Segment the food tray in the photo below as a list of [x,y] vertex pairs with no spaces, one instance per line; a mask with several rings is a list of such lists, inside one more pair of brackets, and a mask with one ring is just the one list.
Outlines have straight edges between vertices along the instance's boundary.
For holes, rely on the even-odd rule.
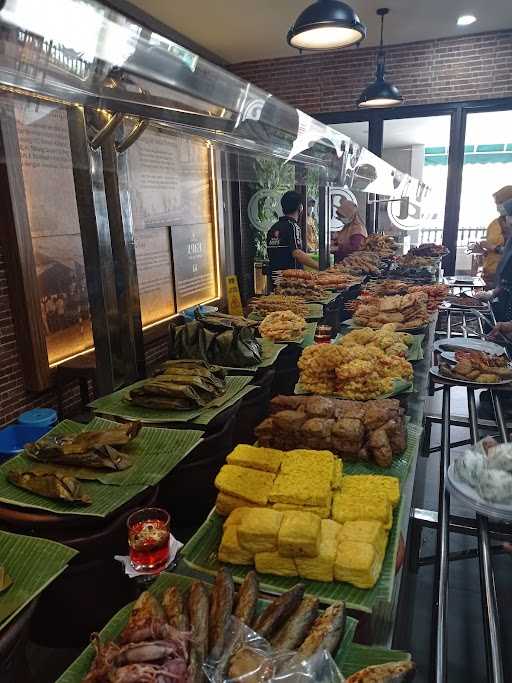
[[[284,577],[268,574],[259,574],[261,590],[272,594],[279,594],[291,588],[299,581],[306,585],[306,593],[320,599],[322,603],[331,604],[336,601],[343,600],[348,608],[362,612],[371,613],[376,604],[380,602],[390,603],[392,596],[394,584],[396,559],[403,513],[404,499],[403,497],[394,512],[393,526],[390,531],[388,543],[380,577],[372,589],[359,589],[347,583],[335,582],[329,583],[291,577]],[[217,560],[217,552],[221,541],[224,518],[212,511],[206,520],[181,551],[184,561],[191,569],[213,575],[224,565]],[[234,565],[225,565],[230,569],[236,582],[241,583],[246,575],[253,567]]]
[[459,478],[455,470],[455,463],[452,463],[448,469],[447,486],[451,493],[460,499],[466,505],[476,512],[486,516],[510,522],[512,521],[512,504],[494,503],[489,502],[482,498],[475,489],[473,489],[470,485]]
[[[81,683],[91,666],[94,656],[93,648],[90,644],[61,676],[55,683]],[[169,586],[177,586],[182,592],[187,590],[194,579],[190,577],[164,572],[148,590],[159,598]],[[127,623],[133,603],[130,603],[115,614],[105,627],[101,630],[100,635],[102,642],[116,638]],[[345,632],[342,641],[334,658],[340,669],[346,665],[347,656],[354,636],[357,624],[357,620],[351,617],[347,617]],[[268,601],[260,599],[258,603],[258,611],[261,611]]]
[[65,570],[69,562],[79,552],[71,548],[53,541],[0,531],[0,560],[13,582],[9,588],[0,594],[0,629],[4,628],[19,612],[35,598],[55,579]]
[[458,338],[451,337],[445,339],[439,340],[434,343],[433,349],[436,351],[451,351],[452,349],[459,350],[472,350],[485,352],[494,355],[502,355],[506,353],[506,351],[504,347],[496,343],[476,338],[468,338],[464,337]]
[[[381,395],[375,398],[381,399],[394,397],[402,393],[410,393],[414,390],[412,381],[400,380],[395,380],[392,391]],[[311,395],[317,392],[312,392],[304,389],[299,381],[295,386],[294,391],[294,395]],[[340,395],[327,395],[331,398],[344,399],[344,397]],[[359,399],[364,401],[375,399]],[[320,394],[324,396],[328,394]]]
[[137,406],[123,399],[128,394],[129,390],[142,384],[145,380],[140,381],[106,396],[99,398],[88,405],[97,414],[118,417],[126,420],[139,421],[148,424],[159,424],[175,422],[193,422],[197,424],[207,425],[216,415],[235,403],[247,393],[252,390],[255,386],[247,387],[253,376],[230,376],[226,377],[227,389],[225,394],[212,401],[205,407],[193,410],[158,410]]
[[411,661],[411,654],[405,651],[391,650],[383,647],[375,646],[366,646],[351,642],[343,664],[341,668],[342,674],[347,677],[369,666],[384,664],[392,662]]
[[443,375],[438,366],[432,366],[430,370],[431,376],[439,378],[457,385],[467,385],[475,387],[510,387],[512,382],[512,378],[510,379],[499,382],[486,382],[467,380],[460,378],[455,378]]

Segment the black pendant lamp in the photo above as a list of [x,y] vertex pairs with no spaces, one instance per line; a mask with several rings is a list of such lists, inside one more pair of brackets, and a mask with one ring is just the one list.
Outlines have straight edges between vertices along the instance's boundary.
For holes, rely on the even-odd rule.
[[366,37],[366,27],[360,20],[358,16],[349,5],[339,0],[318,0],[303,11],[288,32],[287,39],[289,45],[301,50],[325,50],[345,47],[359,42]]
[[381,8],[377,10],[377,14],[381,19],[381,28],[380,45],[378,54],[377,65],[376,80],[365,89],[358,100],[358,107],[363,108],[383,108],[396,106],[402,103],[403,98],[396,86],[385,80],[384,76],[385,70],[385,54],[383,44],[383,33],[384,17],[389,13],[389,9],[385,8]]

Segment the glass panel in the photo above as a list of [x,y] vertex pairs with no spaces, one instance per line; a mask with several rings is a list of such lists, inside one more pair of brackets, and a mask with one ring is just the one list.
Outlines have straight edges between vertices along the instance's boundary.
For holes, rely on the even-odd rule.
[[396,182],[395,199],[407,194],[409,198],[409,205],[399,201],[381,203],[379,207],[379,229],[387,233],[395,235],[403,246],[404,254],[413,246],[427,242],[442,243],[446,193],[451,118],[447,115],[385,120],[383,132],[383,158],[394,167],[424,183],[416,186],[417,191],[413,190],[414,182],[411,178]]
[[467,114],[465,148],[458,232],[456,270],[456,274],[476,274],[482,270],[489,285],[493,285],[496,268],[501,256],[492,253],[485,257],[480,254],[471,254],[468,247],[473,243],[487,239],[491,244],[491,248],[504,243],[506,236],[503,229],[503,222],[498,220],[498,213],[493,195],[498,190],[504,186],[512,184],[512,111],[482,112]]

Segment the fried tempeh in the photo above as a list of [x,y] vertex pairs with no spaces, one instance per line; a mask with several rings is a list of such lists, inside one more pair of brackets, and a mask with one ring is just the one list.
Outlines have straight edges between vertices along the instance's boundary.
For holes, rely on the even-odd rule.
[[187,683],[202,683],[204,676],[202,670],[203,663],[208,653],[208,637],[209,607],[208,594],[204,585],[201,581],[194,581],[190,588],[187,599],[188,615],[191,631],[191,642],[187,675]]
[[271,643],[273,647],[279,650],[294,650],[304,641],[313,623],[317,617],[318,611],[319,599],[306,596],[295,611],[272,639]]
[[163,593],[162,604],[165,614],[170,625],[179,631],[185,632],[189,630],[188,616],[186,612],[182,595],[176,586],[172,586]]
[[263,637],[268,639],[272,637],[284,622],[296,609],[300,603],[303,597],[306,585],[299,583],[291,589],[274,599],[258,617],[254,624],[253,629]]
[[307,657],[312,655],[320,649],[326,649],[332,654],[335,652],[342,638],[345,627],[346,617],[345,607],[343,602],[339,602],[332,605],[321,615],[316,619],[312,627],[308,636],[304,641],[298,651],[303,656]]
[[251,626],[255,615],[258,597],[259,587],[259,581],[255,571],[249,571],[239,589],[237,601],[233,616],[237,617],[248,626]]
[[233,608],[234,598],[234,586],[231,574],[226,568],[222,568],[217,574],[211,596],[211,601],[209,619],[209,650],[210,654],[213,658],[217,659],[221,656],[225,642],[227,629]]

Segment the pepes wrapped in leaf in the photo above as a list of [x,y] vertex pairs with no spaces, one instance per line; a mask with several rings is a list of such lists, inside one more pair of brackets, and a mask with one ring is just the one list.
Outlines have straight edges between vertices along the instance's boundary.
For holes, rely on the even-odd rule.
[[93,432],[82,432],[77,434],[46,437],[35,443],[30,443],[25,446],[25,452],[31,458],[39,462],[70,466],[81,466],[96,469],[105,469],[117,471],[127,469],[132,463],[129,457],[112,447],[126,444],[136,437],[140,430],[141,422],[131,422],[109,430]]
[[18,487],[47,498],[59,500],[73,504],[80,505],[90,505],[92,501],[90,497],[82,491],[81,485],[76,478],[56,473],[40,473],[29,470],[12,470],[7,473],[8,481]]

